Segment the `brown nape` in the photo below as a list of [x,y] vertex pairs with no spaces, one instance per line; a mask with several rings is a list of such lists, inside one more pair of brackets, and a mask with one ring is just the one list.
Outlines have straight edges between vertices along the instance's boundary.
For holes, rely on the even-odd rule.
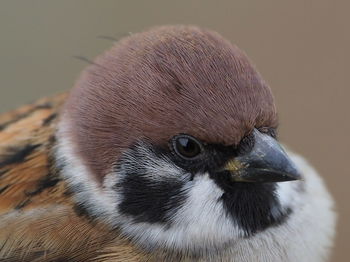
[[276,127],[277,120],[273,97],[269,88],[251,64],[243,52],[216,33],[193,26],[164,26],[147,32],[135,34],[120,41],[110,50],[96,59],[96,64],[87,68],[72,91],[65,108],[65,117],[72,122],[71,131],[78,152],[94,173],[102,178],[109,170],[122,151],[139,139],[146,138],[155,143],[166,144],[171,137],[180,133],[186,133],[209,143],[219,143],[227,145],[236,144],[255,127]]

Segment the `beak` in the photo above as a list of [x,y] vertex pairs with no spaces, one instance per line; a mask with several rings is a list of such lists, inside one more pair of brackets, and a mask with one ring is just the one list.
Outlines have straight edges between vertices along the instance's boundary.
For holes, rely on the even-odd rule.
[[301,179],[301,175],[294,164],[278,142],[270,136],[262,133],[255,129],[253,132],[255,143],[253,149],[248,153],[244,155],[236,157],[233,159],[228,161],[223,170],[230,172],[232,181],[239,182],[281,182]]

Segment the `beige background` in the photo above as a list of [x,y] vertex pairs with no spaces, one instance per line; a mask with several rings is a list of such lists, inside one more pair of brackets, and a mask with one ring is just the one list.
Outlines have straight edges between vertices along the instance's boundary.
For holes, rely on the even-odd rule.
[[303,154],[319,169],[336,199],[340,216],[336,246],[332,261],[349,261],[349,254],[350,228],[349,189],[350,175],[347,169],[350,130],[349,117],[349,102],[350,28],[350,1],[320,0],[304,0],[282,1],[273,0],[239,1],[81,1],[66,0],[54,1],[28,1],[0,0],[0,111],[5,111],[40,97],[69,89],[77,76],[87,64],[71,57],[75,55],[92,58],[110,46],[112,42],[99,36],[108,36],[119,38],[129,32],[136,32],[153,25],[188,23],[211,28],[221,33],[245,51],[255,63],[262,74],[271,85],[277,101],[281,122],[280,132],[282,139],[294,149]]

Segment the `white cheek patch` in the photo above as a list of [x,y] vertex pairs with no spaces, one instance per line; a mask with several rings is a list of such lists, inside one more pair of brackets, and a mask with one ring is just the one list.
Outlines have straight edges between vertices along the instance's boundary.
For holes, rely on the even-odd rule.
[[106,223],[115,226],[116,216],[115,207],[116,209],[116,204],[111,194],[102,189],[102,186],[98,184],[98,183],[84,164],[74,151],[73,145],[74,144],[69,137],[67,123],[61,121],[57,135],[57,145],[55,149],[55,156],[57,164],[62,170],[61,174],[68,184],[71,190],[74,194],[74,198],[76,203],[86,209],[90,215],[96,217]]
[[160,247],[169,249],[174,251],[187,250],[191,250],[195,252],[202,253],[220,249],[224,247],[230,242],[236,240],[244,234],[226,213],[220,198],[224,192],[211,180],[207,174],[196,174],[194,180],[185,185],[188,194],[188,198],[179,210],[172,216],[170,226],[165,226],[161,224],[137,223],[130,223],[127,221],[121,224],[122,230],[127,236],[131,237],[140,245],[149,249]]
[[221,198],[224,193],[207,174],[197,174],[194,179],[193,184],[189,192],[189,197],[183,206],[174,217],[174,226],[181,225],[187,225],[184,232],[188,237],[188,246],[192,243],[200,243],[204,246],[210,246],[214,247],[218,245],[222,246],[226,243],[235,239],[243,235],[244,232],[239,229],[230,216],[225,210]]

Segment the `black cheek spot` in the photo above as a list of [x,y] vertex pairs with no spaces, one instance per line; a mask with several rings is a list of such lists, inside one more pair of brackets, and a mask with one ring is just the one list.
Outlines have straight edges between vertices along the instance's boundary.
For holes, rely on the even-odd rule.
[[117,190],[121,190],[122,192],[123,199],[119,206],[120,211],[125,214],[132,216],[136,222],[161,223],[169,223],[169,216],[181,207],[186,198],[186,193],[183,189],[183,183],[176,181],[153,181],[138,174],[128,174],[121,183],[119,183],[115,186]]

